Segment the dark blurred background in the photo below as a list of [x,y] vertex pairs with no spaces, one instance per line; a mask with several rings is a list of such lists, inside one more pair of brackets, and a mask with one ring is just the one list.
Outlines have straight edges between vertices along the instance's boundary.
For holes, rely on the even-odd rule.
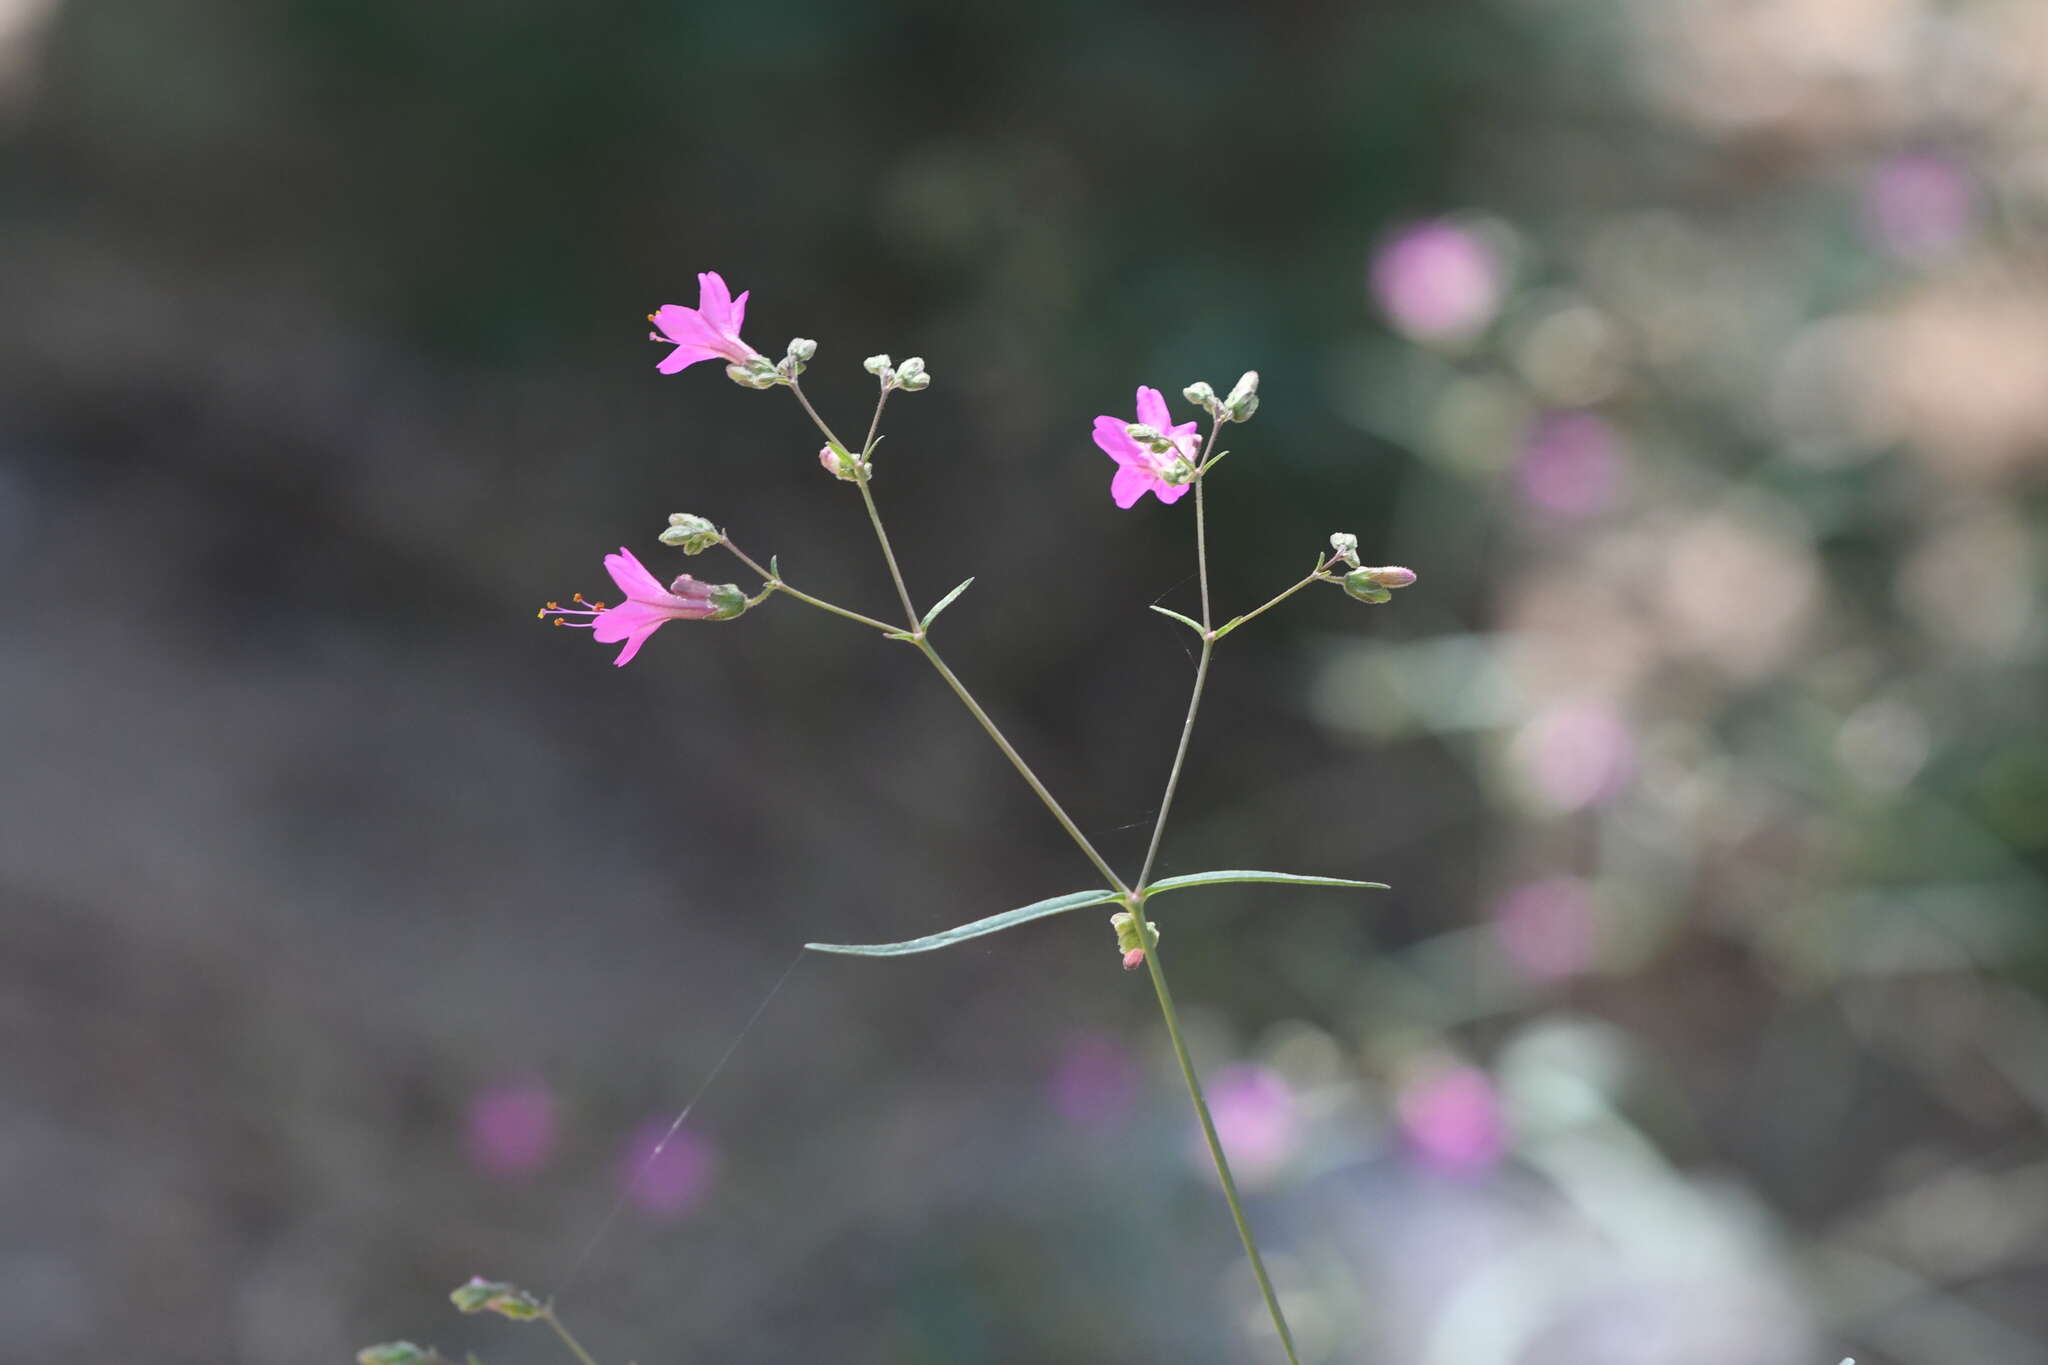
[[[1139,862],[1191,676],[1189,638],[1147,604],[1194,610],[1190,506],[1114,509],[1090,419],[1129,412],[1131,389],[1264,372],[1264,406],[1217,474],[1210,513],[1219,610],[1244,611],[1295,579],[1335,530],[1422,579],[1382,608],[1319,587],[1224,646],[1161,868],[1271,867],[1392,882],[1377,896],[1253,886],[1186,893],[1157,907],[1179,995],[1306,1357],[1407,1365],[2017,1365],[2048,1359],[2047,715],[2042,596],[2048,397],[2048,8],[2025,0],[1456,0],[1452,3],[710,5],[654,0],[0,0],[0,541],[11,605],[1,659],[0,1356],[7,1360],[328,1361],[398,1336],[505,1365],[562,1358],[539,1327],[455,1316],[444,1295],[475,1272],[547,1292],[605,1362],[1269,1362],[1275,1355],[1140,975],[1124,976],[1099,910],[888,963],[799,955],[802,941],[901,939],[1092,883],[1090,870],[916,656],[786,600],[729,625],[671,625],[634,662],[532,619],[544,599],[615,594],[598,560],[625,543],[661,574],[745,575],[655,543],[670,511],[705,514],[809,590],[885,615],[892,597],[858,507],[787,395],[739,390],[710,365],[662,378],[641,318],[713,268],[752,293],[749,340],[820,339],[807,387],[842,430],[865,420],[870,352],[926,355],[937,382],[892,404],[875,485],[920,600],[977,576],[936,632],[950,659],[1120,867]],[[775,991],[663,1157],[644,1153]]]

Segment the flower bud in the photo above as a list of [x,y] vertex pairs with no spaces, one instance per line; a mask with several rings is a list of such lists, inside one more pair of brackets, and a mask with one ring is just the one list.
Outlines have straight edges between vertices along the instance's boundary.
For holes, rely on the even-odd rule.
[[480,1276],[472,1279],[452,1292],[450,1298],[459,1311],[466,1314],[493,1312],[514,1320],[533,1320],[545,1316],[546,1308],[529,1294],[508,1283],[484,1281]]
[[741,615],[749,608],[749,601],[745,593],[735,584],[713,585],[709,591],[709,599],[715,610],[710,620],[731,620]]
[[1259,376],[1257,371],[1246,371],[1223,402],[1231,421],[1240,422],[1248,421],[1257,409]]
[[863,361],[863,368],[871,374],[880,377],[885,377],[884,372],[890,370],[892,363],[891,357],[887,353],[870,356]]
[[911,375],[899,375],[897,386],[907,391],[916,392],[928,388],[931,382],[930,373],[921,371]]
[[1355,534],[1340,532],[1331,534],[1330,543],[1338,560],[1355,568],[1360,566],[1358,551],[1358,540]]
[[1383,588],[1398,589],[1412,585],[1418,577],[1411,569],[1398,566],[1385,566],[1383,567],[1365,568],[1358,571],[1369,576],[1372,583]]
[[676,513],[669,516],[670,525],[658,536],[662,543],[682,549],[686,555],[696,555],[721,543],[723,535],[709,520],[692,514]]
[[1389,601],[1392,595],[1389,589],[1379,584],[1373,577],[1374,571],[1369,569],[1357,569],[1347,574],[1342,580],[1343,590],[1354,599],[1373,604],[1380,604]]
[[434,1348],[423,1348],[405,1340],[369,1346],[357,1352],[356,1359],[359,1365],[453,1365]]
[[734,382],[744,387],[763,390],[775,387],[784,381],[785,377],[779,370],[777,365],[763,356],[755,355],[744,362],[728,365],[726,372]]
[[1183,395],[1186,400],[1207,411],[1213,416],[1218,414],[1220,405],[1212,386],[1205,382],[1196,382],[1184,388]]
[[1136,970],[1144,965],[1146,956],[1145,949],[1132,949],[1123,954],[1122,964],[1125,971]]
[[859,461],[849,452],[835,443],[829,443],[820,449],[819,458],[820,465],[837,478],[847,481],[857,482],[872,473],[872,461]]
[[[1136,954],[1137,962],[1142,963],[1146,943],[1139,930],[1136,917],[1127,911],[1111,915],[1111,924],[1116,931],[1119,951],[1125,955],[1126,969],[1133,967],[1132,955]],[[1151,941],[1156,942],[1159,936],[1157,922],[1146,921],[1146,925]]]
[[896,369],[899,379],[906,380],[925,372],[926,363],[922,357],[913,356],[904,360]]
[[787,356],[799,362],[807,362],[814,357],[817,347],[817,341],[800,337],[791,339],[787,348]]

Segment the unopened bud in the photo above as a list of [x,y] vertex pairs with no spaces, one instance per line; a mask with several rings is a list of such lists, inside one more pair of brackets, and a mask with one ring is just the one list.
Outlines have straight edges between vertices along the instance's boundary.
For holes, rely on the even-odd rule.
[[745,593],[734,583],[711,586],[709,597],[714,609],[713,620],[729,620],[741,615],[749,608],[749,601]]
[[898,379],[907,379],[925,372],[926,363],[922,357],[913,356],[904,360],[897,368]]
[[808,362],[815,355],[817,344],[816,340],[798,337],[791,340],[787,348],[787,356],[799,362]]
[[1331,534],[1330,543],[1337,559],[1356,569],[1361,564],[1358,555],[1358,539],[1355,534],[1340,532]]
[[880,376],[891,367],[892,361],[888,354],[878,354],[866,358],[863,362],[863,368],[872,375]]
[[1247,422],[1257,409],[1259,376],[1257,371],[1246,371],[1223,402],[1232,422]]
[[819,457],[821,466],[841,480],[856,482],[872,473],[872,461],[859,461],[849,452],[835,443],[830,443],[820,448]]
[[1184,458],[1176,458],[1160,474],[1161,479],[1170,486],[1181,486],[1191,481],[1195,476],[1195,468]]
[[661,532],[659,538],[664,544],[681,548],[685,554],[695,556],[723,541],[722,533],[707,519],[692,514],[676,513],[670,515],[668,527]]
[[928,388],[931,382],[931,375],[927,372],[920,372],[913,375],[904,376],[899,374],[897,386],[907,391],[916,392]]
[[1369,576],[1371,581],[1378,586],[1391,589],[1404,588],[1413,584],[1417,579],[1417,575],[1410,569],[1398,566],[1363,568],[1359,572]]
[[493,1312],[514,1320],[531,1320],[544,1317],[546,1308],[529,1294],[508,1283],[486,1281],[478,1276],[451,1292],[450,1298],[459,1311],[466,1314]]
[[778,366],[763,356],[755,355],[744,362],[728,365],[726,372],[734,382],[744,387],[763,390],[775,387],[784,381],[785,375],[779,371]]
[[[1135,954],[1141,963],[1146,946],[1145,936],[1141,936],[1136,917],[1127,911],[1113,914],[1110,921],[1117,935],[1118,948],[1124,955],[1127,969],[1133,966],[1131,955]],[[1145,926],[1151,941],[1156,942],[1159,936],[1156,922],[1147,921]]]
[[1144,965],[1146,957],[1145,949],[1132,949],[1123,954],[1122,963],[1124,970],[1129,971],[1138,969]]
[[1391,591],[1373,581],[1370,570],[1359,569],[1347,574],[1342,581],[1343,590],[1354,599],[1373,604],[1380,604],[1391,600]]
[[1208,411],[1214,416],[1219,406],[1217,397],[1212,386],[1206,382],[1196,382],[1183,389],[1183,396],[1191,403]]

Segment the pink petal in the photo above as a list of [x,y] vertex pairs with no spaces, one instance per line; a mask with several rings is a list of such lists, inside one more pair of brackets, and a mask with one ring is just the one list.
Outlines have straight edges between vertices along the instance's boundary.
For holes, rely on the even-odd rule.
[[655,602],[663,601],[668,595],[661,585],[635,556],[623,546],[617,555],[606,555],[604,565],[620,591],[629,598]]
[[1165,434],[1171,432],[1173,424],[1170,412],[1160,391],[1146,386],[1139,386],[1136,392],[1137,420]]
[[671,304],[660,307],[653,316],[654,323],[664,337],[676,344],[717,350],[723,340],[712,324],[711,320],[697,310]]
[[657,364],[657,370],[664,374],[672,374],[704,360],[725,358],[721,352],[692,345],[678,347]]
[[636,633],[642,634],[649,633],[670,618],[669,614],[650,604],[631,600],[606,610],[592,620],[593,637],[601,643],[617,643]]
[[751,291],[744,291],[732,301],[728,331],[736,339],[743,326],[747,301]]
[[1178,501],[1190,491],[1193,486],[1192,482],[1173,486],[1160,481],[1153,485],[1153,490],[1160,502],[1170,505]]
[[1122,463],[1126,461],[1148,463],[1147,452],[1130,437],[1127,428],[1129,424],[1120,418],[1105,415],[1095,418],[1093,437],[1095,444],[1106,454]]
[[1113,500],[1118,508],[1127,509],[1132,507],[1147,490],[1156,487],[1153,478],[1142,471],[1129,465],[1122,465],[1112,479],[1111,490]]
[[628,637],[624,647],[614,661],[614,667],[621,667],[630,662],[637,654],[644,643],[654,632],[655,627],[651,626]]
[[703,272],[698,275],[700,286],[699,310],[711,327],[727,335],[733,335],[737,329],[732,320],[732,300],[728,287],[717,272]]

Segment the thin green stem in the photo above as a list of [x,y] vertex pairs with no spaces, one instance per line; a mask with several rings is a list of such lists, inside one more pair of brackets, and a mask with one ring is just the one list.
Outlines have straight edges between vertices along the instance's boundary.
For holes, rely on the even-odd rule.
[[560,1321],[551,1305],[541,1314],[542,1318],[553,1330],[582,1365],[596,1365],[595,1360]]
[[1181,1031],[1163,967],[1160,962],[1156,937],[1144,925],[1144,907],[1140,900],[1134,908],[1143,941],[1147,944],[1145,959],[1177,1061],[1202,1128],[1204,1138],[1242,1244],[1290,1365],[1300,1365],[1295,1345],[1255,1239],[1250,1228],[1215,1125]]
[[1119,894],[1129,897],[1130,890],[1074,822],[963,684],[919,632],[913,641],[928,660],[1078,847]]
[[[914,606],[869,486],[866,451],[872,447],[873,433],[879,424],[882,403],[878,402],[870,433],[869,443],[855,462],[856,481],[907,619],[908,629],[915,634],[918,630],[918,614]],[[787,386],[828,441],[842,449],[846,448],[813,406],[796,379],[790,378]]]
[[894,632],[896,627],[868,616],[836,605],[796,589],[760,565],[728,539],[722,539],[721,543],[768,584],[770,591],[779,591],[820,609],[883,632]]
[[1263,605],[1235,618],[1215,631],[1215,638],[1220,639],[1231,631],[1270,610],[1305,588],[1319,581],[1325,581],[1328,569],[1337,561],[1333,558],[1318,564],[1316,570],[1299,582],[1285,590]]
[[[1216,635],[1212,623],[1206,545],[1205,480],[1198,476],[1194,483],[1199,578],[1201,602],[1202,646],[1189,704],[1142,868],[1136,883],[1140,889],[1147,885],[1161,845],[1189,747],[1205,686]],[[1222,423],[1213,424],[1197,463],[1202,463],[1217,439]]]

